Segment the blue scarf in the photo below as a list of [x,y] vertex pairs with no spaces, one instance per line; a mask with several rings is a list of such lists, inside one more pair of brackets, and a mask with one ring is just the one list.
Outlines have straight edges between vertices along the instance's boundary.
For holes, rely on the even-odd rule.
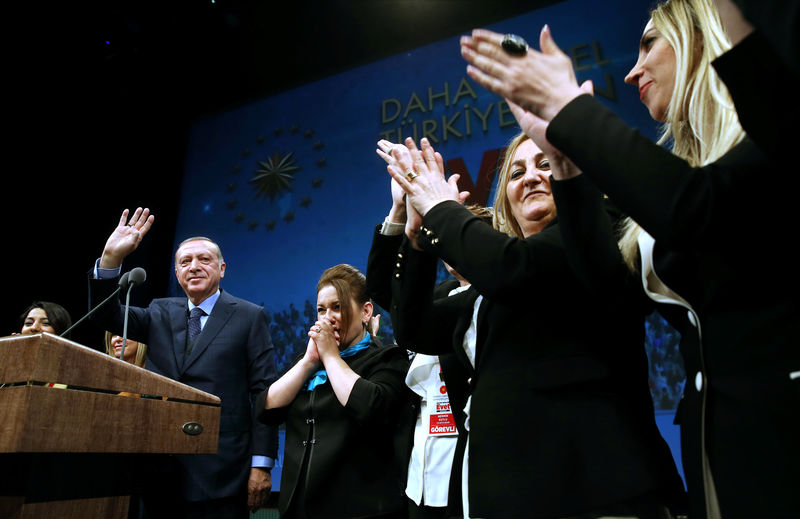
[[[340,357],[345,358],[353,356],[357,353],[369,347],[371,343],[371,336],[367,331],[364,338],[356,344],[340,352]],[[304,389],[307,391],[313,391],[316,386],[326,383],[328,379],[326,369],[321,369],[313,374],[309,381],[305,384]]]

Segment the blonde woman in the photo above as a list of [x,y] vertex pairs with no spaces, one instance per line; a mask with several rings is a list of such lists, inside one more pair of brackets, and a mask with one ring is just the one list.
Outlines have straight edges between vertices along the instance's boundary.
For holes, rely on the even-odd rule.
[[[135,365],[144,368],[145,366],[147,351],[147,345],[127,338],[125,348],[124,357],[124,361]],[[122,336],[115,335],[107,330],[104,335],[104,340],[105,350],[108,355],[118,358],[120,358],[122,351]]]
[[[708,0],[668,0],[655,7],[641,37],[639,59],[625,80],[637,88],[653,119],[663,123],[660,143],[671,146],[671,152],[647,140],[587,94],[577,84],[568,58],[557,48],[546,26],[540,37],[541,52],[531,50],[512,56],[502,50],[503,35],[478,30],[462,40],[462,54],[470,63],[468,73],[486,87],[509,98],[521,124],[543,147],[562,152],[580,169],[564,176],[560,187],[596,207],[601,190],[636,221],[628,223],[621,245],[624,257],[659,310],[681,333],[687,380],[676,418],[681,425],[682,453],[692,517],[790,517],[800,509],[800,449],[797,411],[800,407],[800,327],[792,258],[786,251],[786,236],[794,234],[796,179],[743,134],[727,91],[710,64],[730,47],[717,14]],[[581,218],[562,228],[569,237],[570,260],[591,284],[602,286],[595,264],[621,258],[601,213],[583,208]],[[749,73],[747,62],[741,64],[740,73]]]
[[[408,195],[410,220],[414,209],[421,218],[420,230],[400,253],[392,279],[392,315],[397,343],[424,354],[455,353],[469,374],[466,403],[463,460],[454,459],[453,471],[460,471],[463,517],[498,518],[635,517],[641,519],[662,519],[682,496],[682,485],[669,450],[656,428],[647,380],[647,363],[643,344],[643,322],[627,309],[639,300],[624,297],[627,270],[614,265],[608,274],[621,282],[602,295],[587,289],[569,266],[556,209],[561,202],[553,193],[550,180],[553,169],[562,166],[523,133],[510,141],[499,176],[493,229],[458,203],[459,193],[454,181],[445,181],[442,167],[427,139],[421,141],[421,152],[412,140],[390,150],[397,162],[388,166],[391,176]],[[437,258],[443,260],[472,284],[463,293],[434,299]]]

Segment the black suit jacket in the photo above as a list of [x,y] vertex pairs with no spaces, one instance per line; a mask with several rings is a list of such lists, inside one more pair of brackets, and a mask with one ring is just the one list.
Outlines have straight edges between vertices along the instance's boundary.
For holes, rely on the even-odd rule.
[[[462,516],[461,489],[461,469],[464,450],[466,443],[465,416],[464,409],[467,400],[468,388],[467,381],[474,371],[463,351],[455,352],[451,349],[449,341],[442,344],[438,356],[451,407],[459,434],[455,455],[452,462],[450,484],[448,494],[448,516]],[[392,276],[399,276],[398,269],[402,268],[404,253],[406,248],[404,235],[382,235],[376,226],[367,262],[367,289],[372,300],[385,309],[389,309],[394,323],[397,302],[392,293]],[[459,286],[459,282],[453,278],[439,284],[434,288],[433,299],[448,297],[450,291]],[[419,397],[412,393],[414,420],[419,412]],[[410,454],[413,444],[413,427],[407,441],[407,450]],[[406,349],[416,351],[414,345],[401,342],[397,344]],[[470,291],[473,301],[478,296],[476,292]],[[409,462],[406,458],[406,469]]]
[[[786,166],[796,160],[794,149],[800,135],[797,122],[800,118],[800,103],[785,95],[785,84],[796,84],[800,78],[800,68],[790,69],[766,39],[773,33],[769,27],[765,32],[755,31],[730,50],[715,60],[713,66],[725,83],[732,98],[741,124],[749,136],[767,155],[772,163],[778,163],[782,160]],[[800,3],[794,1],[793,12],[784,14],[797,18],[800,14]],[[799,40],[797,27],[792,26],[786,35]],[[763,6],[768,6],[774,2],[746,2]],[[758,69],[758,74],[747,74],[746,69]],[[781,78],[775,81],[764,81],[764,78]],[[775,16],[785,16],[775,8]],[[794,67],[800,67],[800,63],[795,62]],[[796,47],[792,52],[799,53]]]
[[[246,493],[252,455],[262,455],[277,458],[277,429],[253,421],[252,399],[276,378],[275,361],[264,308],[236,297],[222,291],[189,357],[184,361],[188,313],[187,299],[183,297],[154,299],[147,308],[131,307],[128,325],[129,338],[148,344],[146,369],[220,397],[222,404],[218,454],[214,455],[177,455],[181,468],[181,491],[184,498],[191,501],[213,499]],[[115,298],[109,305],[93,316],[93,320],[101,327],[120,335],[122,331],[123,309]],[[90,279],[90,298],[93,303],[101,300],[117,286],[117,280],[100,280]]]
[[[689,490],[692,517],[705,517],[702,471],[702,446],[707,452],[723,517],[789,517],[800,508],[800,468],[796,462],[800,457],[800,422],[795,418],[800,405],[800,379],[790,375],[800,371],[800,328],[794,255],[787,252],[786,237],[795,234],[797,179],[747,138],[709,166],[694,168],[631,129],[591,97],[581,96],[566,106],[550,123],[547,138],[581,168],[586,176],[655,238],[654,269],[665,284],[689,302],[700,318],[698,324],[689,319],[686,309],[673,305],[659,305],[659,310],[679,331],[687,379],[677,418],[681,426],[683,464]],[[606,248],[572,254],[575,263],[584,263],[587,278],[597,279],[595,260],[619,253],[612,241]],[[583,216],[584,227],[593,227],[603,215]],[[758,211],[750,211],[747,201],[756,195]]]
[[[403,264],[403,253],[406,248],[404,235],[381,235],[377,226],[373,235],[372,245],[369,252],[366,277],[368,294],[373,301],[394,315],[396,303],[392,293],[392,278],[398,276]],[[463,428],[464,416],[463,410],[466,403],[467,393],[467,380],[472,374],[472,368],[465,357],[458,359],[459,353],[451,351],[448,340],[437,353],[458,429],[461,435],[465,432]],[[442,282],[435,287],[433,295],[434,299],[448,297],[450,291],[458,287],[460,283],[453,278]],[[405,344],[399,342],[400,346],[413,351],[417,351]],[[471,290],[473,300],[478,295]],[[459,511],[454,511],[454,515],[459,515]]]
[[587,290],[571,271],[556,222],[526,240],[514,239],[489,227],[455,202],[442,202],[425,214],[420,244],[426,252],[407,250],[394,281],[399,298],[395,323],[398,341],[415,345],[421,351],[437,353],[449,342],[449,351],[463,352],[462,339],[472,317],[475,291],[433,301],[432,294],[436,260],[431,252],[460,272],[484,298],[478,313],[476,367],[469,386],[471,393],[469,472],[470,514],[479,517],[563,517],[589,511],[600,511],[651,492],[667,503],[680,497],[682,484],[669,451],[655,425],[647,381],[647,362],[643,347],[643,324],[638,316],[627,311],[619,297],[604,298]]
[[[800,24],[800,4],[795,0],[771,0],[767,2],[756,0],[733,0],[738,6],[745,17],[771,46],[769,53],[773,54],[781,60],[787,70],[778,76],[768,75],[773,71],[759,69],[763,77],[780,77],[782,80],[766,84],[762,83],[762,90],[767,90],[771,94],[781,94],[785,91],[781,85],[786,77],[786,72],[793,73],[796,80],[800,72],[800,36],[797,29]],[[742,76],[748,75],[742,68],[738,74]],[[767,103],[772,100],[762,99]]]

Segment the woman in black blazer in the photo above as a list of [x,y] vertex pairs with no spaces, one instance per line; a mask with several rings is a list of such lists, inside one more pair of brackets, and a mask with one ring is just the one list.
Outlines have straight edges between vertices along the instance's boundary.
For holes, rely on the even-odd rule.
[[[414,386],[416,423],[411,443],[406,491],[410,519],[437,519],[462,516],[461,481],[460,473],[465,442],[464,417],[463,412],[467,397],[467,380],[473,374],[471,365],[452,351],[432,356],[414,354],[406,382]],[[402,262],[405,250],[404,233],[407,216],[405,195],[397,183],[391,181],[392,205],[383,223],[375,228],[367,264],[367,289],[373,301],[383,308],[392,310],[392,280],[396,273],[396,265]],[[468,281],[446,265],[453,278],[445,280],[434,288],[433,300],[468,291]],[[472,205],[467,208],[491,226],[493,212],[488,208]],[[457,432],[450,430],[437,432],[432,428],[448,420],[447,413],[439,405],[444,405],[452,416]],[[385,153],[394,145],[388,141],[383,140],[378,143],[378,154],[390,164],[395,160]],[[432,373],[436,382],[423,378]],[[401,341],[398,346],[407,346]]]
[[[546,27],[541,36],[542,53],[530,50],[522,57],[503,55],[501,35],[478,30],[462,41],[462,53],[472,64],[471,73],[485,86],[517,103],[513,111],[526,131],[551,152],[560,151],[585,173],[555,186],[585,202],[569,204],[573,225],[563,227],[572,263],[592,287],[604,285],[597,259],[611,261],[620,255],[614,239],[597,208],[600,190],[634,219],[620,243],[624,257],[639,274],[646,294],[659,305],[659,311],[679,330],[687,380],[676,418],[681,426],[683,464],[689,491],[691,517],[790,517],[800,509],[800,428],[796,413],[800,407],[800,330],[793,256],[788,253],[787,236],[795,234],[797,181],[763,144],[757,147],[742,131],[728,94],[710,64],[730,47],[712,5],[706,0],[670,0],[655,7],[641,39],[639,59],[625,80],[636,87],[654,119],[665,123],[660,142],[672,142],[672,153],[650,142],[589,96],[581,95],[568,58],[556,47]],[[724,56],[728,73],[748,74],[759,69],[735,49]],[[527,84],[525,92],[507,90],[512,85]],[[546,73],[549,86],[535,79]]]
[[405,518],[404,473],[405,453],[397,453],[395,447],[407,441],[413,419],[403,404],[407,395],[404,380],[408,365],[406,352],[394,346],[383,346],[367,332],[367,325],[372,315],[372,304],[366,294],[366,283],[363,274],[350,265],[338,265],[325,271],[318,284],[317,321],[310,329],[307,351],[288,372],[264,391],[257,401],[257,408],[262,409],[259,419],[268,424],[286,423],[286,437],[279,507],[282,517],[308,519]]
[[[617,290],[604,294],[590,292],[576,277],[568,264],[557,220],[549,180],[551,163],[532,141],[521,135],[511,142],[500,174],[495,229],[481,221],[458,203],[456,183],[445,181],[428,141],[422,139],[422,154],[410,139],[405,142],[412,153],[397,145],[391,152],[399,163],[388,168],[422,218],[419,233],[403,253],[393,279],[393,321],[398,342],[428,354],[455,351],[471,372],[467,410],[468,446],[465,456],[465,516],[486,518],[499,517],[558,518],[581,514],[620,515],[655,518],[682,495],[682,485],[669,451],[655,425],[647,378],[647,361],[643,346],[643,322],[627,310],[637,303],[624,288],[630,277],[621,262],[608,270],[619,282]],[[441,258],[472,283],[470,289],[458,295],[434,300],[433,291],[437,258]]]

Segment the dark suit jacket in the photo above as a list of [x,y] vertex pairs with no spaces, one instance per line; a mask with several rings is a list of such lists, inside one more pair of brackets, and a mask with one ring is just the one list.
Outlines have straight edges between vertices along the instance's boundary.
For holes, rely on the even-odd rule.
[[420,244],[426,252],[407,250],[394,281],[399,298],[395,323],[398,340],[427,353],[438,353],[449,342],[449,349],[463,356],[462,336],[472,318],[475,291],[433,301],[432,290],[435,277],[435,254],[459,271],[484,298],[478,314],[476,367],[470,382],[471,397],[469,470],[470,514],[479,517],[563,517],[589,511],[613,510],[613,505],[649,494],[667,503],[680,497],[682,485],[669,451],[655,425],[647,381],[647,362],[643,347],[643,323],[617,298],[603,298],[588,291],[570,270],[556,222],[526,240],[512,238],[489,227],[455,202],[442,202],[425,214]]
[[[795,149],[800,133],[797,122],[800,118],[800,103],[785,94],[785,85],[800,82],[800,63],[795,61],[793,70],[782,61],[775,49],[768,43],[767,38],[774,35],[773,27],[766,27],[763,32],[755,31],[730,50],[715,60],[713,66],[725,83],[734,102],[740,122],[750,138],[767,154],[774,164],[783,160],[786,164],[793,163],[796,159]],[[757,8],[766,7],[765,11],[774,9],[773,17],[786,16],[797,18],[800,14],[800,2],[793,1],[790,9],[795,12],[782,12],[769,2],[744,2]],[[796,40],[797,47],[792,50],[797,61],[800,45],[800,33],[794,25],[782,24],[788,30],[785,37],[790,36]],[[757,75],[745,73],[747,69],[759,70]],[[764,81],[764,78],[781,78],[775,81]]]
[[[393,314],[396,303],[393,299],[392,288],[393,276],[398,275],[403,263],[403,252],[406,248],[404,235],[381,235],[376,227],[368,257],[366,278],[368,294],[373,301]],[[445,382],[458,429],[463,436],[464,415],[463,411],[467,398],[467,379],[472,373],[472,368],[465,359],[458,359],[458,353],[451,350],[447,341],[438,354]],[[433,294],[434,299],[448,297],[449,292],[460,285],[456,279],[449,279],[437,285]],[[399,343],[401,347],[415,351],[410,345]],[[453,515],[460,515],[457,511]]]
[[395,434],[407,434],[412,423],[403,411],[407,389],[403,382],[409,365],[406,352],[395,346],[382,346],[375,342],[369,348],[343,360],[359,377],[345,407],[340,404],[329,382],[318,386],[312,391],[301,390],[288,407],[264,410],[268,388],[261,393],[256,402],[260,420],[271,425],[286,424],[286,438],[279,508],[282,516],[295,517],[291,512],[301,499],[310,518],[342,519],[378,516],[384,514],[399,513],[405,509],[403,467],[399,465],[395,450]]
[[[235,297],[223,290],[188,358],[184,361],[188,312],[187,299],[183,297],[154,299],[147,308],[131,308],[128,325],[129,338],[148,344],[146,369],[220,397],[222,404],[218,454],[214,455],[180,455],[182,495],[189,501],[213,499],[246,493],[252,455],[262,455],[277,458],[277,429],[253,421],[252,398],[276,378],[275,361],[264,308]],[[102,328],[121,334],[122,330],[123,309],[116,299],[92,318]],[[116,287],[116,280],[92,280],[90,284],[91,302],[100,301]]]
[[[464,408],[467,400],[467,379],[472,375],[473,369],[461,350],[461,359],[457,352],[453,352],[448,342],[443,344],[438,356],[459,436],[451,470],[451,477],[448,495],[448,515],[453,517],[462,515],[461,493],[461,467],[466,439]],[[368,294],[374,302],[396,315],[396,302],[392,294],[392,277],[399,274],[397,270],[403,265],[404,235],[381,235],[378,226],[373,235],[372,245],[369,252],[366,277]],[[450,291],[459,286],[459,282],[452,278],[437,285],[433,295],[434,299],[447,297]],[[414,406],[413,414],[415,419],[419,411],[419,396],[412,394]],[[413,427],[407,445],[409,455],[413,446]],[[414,345],[399,342],[401,347],[414,351]],[[409,462],[406,458],[406,469]]]
[[[692,517],[705,517],[701,447],[705,444],[723,517],[789,517],[800,508],[800,466],[800,424],[796,416],[800,403],[800,380],[789,375],[800,370],[800,327],[794,255],[788,252],[785,237],[796,234],[796,195],[800,183],[747,138],[710,166],[694,168],[631,129],[591,97],[582,96],[572,101],[550,123],[547,135],[551,143],[567,154],[602,191],[647,230],[656,240],[653,254],[655,271],[665,284],[688,301],[699,316],[699,326],[690,320],[686,310],[676,305],[659,305],[659,310],[681,334],[681,350],[688,377],[676,418],[681,425],[683,464],[689,490]],[[591,270],[595,259],[607,256],[598,250],[573,255]],[[749,211],[748,199],[757,198],[757,211]],[[583,220],[589,227],[599,218],[586,215]],[[605,250],[618,255],[615,245]]]
[[[795,75],[795,80],[800,74],[800,35],[797,30],[800,25],[800,4],[795,0],[771,0],[767,2],[760,0],[733,0],[738,6],[745,17],[771,46],[771,53],[779,57],[786,67]],[[784,73],[779,76],[770,76],[770,69],[762,70],[759,65],[759,71],[763,77],[774,77],[782,78],[771,85],[762,83],[762,88],[769,90],[770,94],[780,94],[785,92],[781,84],[788,79]],[[743,68],[738,73],[743,76],[747,74]],[[783,98],[783,94],[777,96]],[[764,101],[771,102],[765,98]]]

